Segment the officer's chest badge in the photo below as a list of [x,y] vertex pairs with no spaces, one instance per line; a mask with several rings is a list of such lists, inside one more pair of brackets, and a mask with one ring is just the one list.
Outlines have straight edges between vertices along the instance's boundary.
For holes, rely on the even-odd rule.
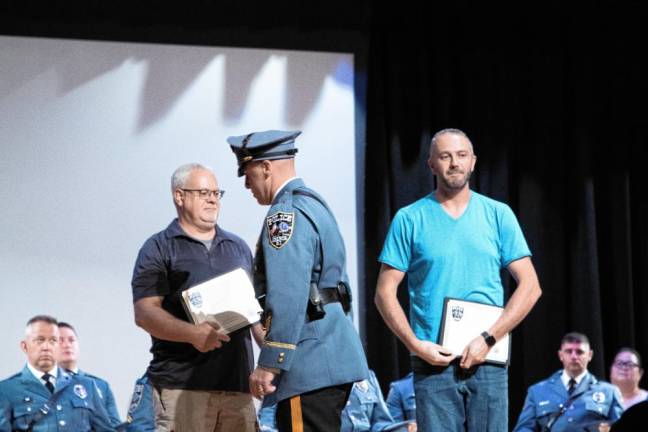
[[75,395],[82,399],[86,399],[87,395],[87,392],[84,386],[80,384],[75,384],[73,390]]
[[605,394],[603,392],[597,391],[598,392],[594,392],[592,396],[593,401],[600,404],[605,402],[606,398]]
[[278,212],[266,218],[266,225],[268,234],[268,238],[270,245],[277,249],[283,247],[291,238],[293,231],[295,216],[294,212],[286,213],[288,212]]

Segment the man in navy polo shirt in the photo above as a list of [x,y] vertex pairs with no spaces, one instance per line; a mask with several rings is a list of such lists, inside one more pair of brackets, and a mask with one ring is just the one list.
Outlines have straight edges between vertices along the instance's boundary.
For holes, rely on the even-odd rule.
[[252,272],[252,253],[242,239],[224,230],[216,223],[224,191],[219,189],[216,177],[210,169],[198,164],[188,164],[179,167],[173,174],[171,188],[177,216],[166,229],[150,237],[141,248],[135,265],[132,284],[135,318],[136,324],[151,334],[153,358],[146,373],[154,388],[153,397],[158,431],[184,430],[219,431],[256,431],[256,414],[249,390],[248,377],[252,370],[253,356],[249,327],[225,335],[206,323],[195,325],[190,322],[182,306],[181,292],[197,284],[238,268]]

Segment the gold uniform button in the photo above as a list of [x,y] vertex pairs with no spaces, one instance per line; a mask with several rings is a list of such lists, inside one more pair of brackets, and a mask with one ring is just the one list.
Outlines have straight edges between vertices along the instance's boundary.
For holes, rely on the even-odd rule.
[[279,362],[277,363],[283,363],[285,355],[286,354],[282,352],[278,354],[280,355],[279,356],[277,361]]

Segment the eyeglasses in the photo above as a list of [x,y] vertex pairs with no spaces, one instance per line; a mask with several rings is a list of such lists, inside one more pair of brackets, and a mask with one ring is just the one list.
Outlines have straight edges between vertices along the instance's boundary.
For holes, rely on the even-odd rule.
[[217,190],[201,189],[188,189],[180,188],[182,191],[187,192],[196,192],[201,199],[205,200],[209,199],[213,194],[218,201],[222,198],[225,193],[225,191],[216,189]]
[[639,365],[639,364],[629,361],[615,361],[613,364],[614,367],[621,369],[629,369],[640,366]]

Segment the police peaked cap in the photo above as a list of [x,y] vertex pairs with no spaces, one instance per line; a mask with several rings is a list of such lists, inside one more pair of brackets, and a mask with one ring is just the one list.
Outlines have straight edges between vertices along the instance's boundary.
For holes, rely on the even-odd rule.
[[299,149],[294,147],[295,138],[301,134],[301,131],[288,131],[271,130],[262,132],[255,132],[245,135],[228,137],[227,141],[237,158],[238,164],[238,177],[243,176],[245,165],[249,162],[257,160],[269,160],[293,158]]

